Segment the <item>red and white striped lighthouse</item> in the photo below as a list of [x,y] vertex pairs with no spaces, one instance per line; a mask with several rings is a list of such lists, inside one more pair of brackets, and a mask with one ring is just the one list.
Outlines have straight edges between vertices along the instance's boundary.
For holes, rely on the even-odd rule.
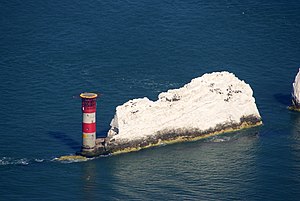
[[94,93],[90,93],[84,92],[86,93],[81,93],[80,96],[82,99],[82,112],[83,114],[82,131],[83,132],[82,137],[83,141],[82,148],[83,151],[92,151],[95,147],[96,143],[96,100],[98,96],[98,94]]

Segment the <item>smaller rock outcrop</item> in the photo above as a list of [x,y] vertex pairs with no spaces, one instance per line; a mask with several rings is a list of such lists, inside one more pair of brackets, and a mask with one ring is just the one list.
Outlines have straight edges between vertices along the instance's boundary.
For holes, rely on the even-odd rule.
[[300,67],[299,70],[296,76],[292,86],[293,86],[292,97],[292,105],[288,107],[289,109],[297,111],[300,111]]

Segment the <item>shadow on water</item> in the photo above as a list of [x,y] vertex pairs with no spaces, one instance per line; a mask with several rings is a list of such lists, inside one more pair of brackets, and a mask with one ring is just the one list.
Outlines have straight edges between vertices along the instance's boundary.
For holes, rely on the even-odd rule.
[[283,105],[287,105],[285,106],[291,105],[291,95],[289,94],[276,93],[278,94],[274,94],[274,98],[275,98],[277,102],[281,103]]
[[83,188],[82,190],[84,199],[89,200],[95,200],[96,198],[96,194],[95,194],[97,183],[96,178],[97,180],[97,169],[96,162],[92,162],[88,163],[85,163],[81,166],[83,167],[82,174]]
[[81,167],[81,172],[82,190],[81,188],[82,198],[85,200],[117,200],[114,198],[121,197],[117,190],[119,188],[126,188],[126,185],[122,187],[118,185],[120,181],[119,182],[115,176],[116,172],[114,172],[114,167],[115,163],[113,162],[115,159],[110,159],[106,160],[93,160],[82,163],[80,163]]
[[66,133],[54,131],[50,131],[49,133],[48,131],[48,135],[58,140],[72,149],[76,151],[80,150],[81,146],[81,143],[78,142],[69,137]]
[[109,129],[105,129],[97,131],[97,138],[101,137],[102,138],[108,137],[107,136],[107,132],[108,134]]

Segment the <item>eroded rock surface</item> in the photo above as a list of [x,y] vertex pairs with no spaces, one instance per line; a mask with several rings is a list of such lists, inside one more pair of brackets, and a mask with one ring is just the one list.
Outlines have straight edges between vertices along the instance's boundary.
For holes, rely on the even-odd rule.
[[152,144],[156,144],[162,141],[182,139],[187,140],[201,136],[240,129],[246,127],[253,126],[261,124],[261,117],[255,103],[251,87],[243,81],[239,80],[234,74],[227,72],[213,72],[194,79],[189,83],[178,89],[173,89],[160,93],[157,101],[152,101],[145,97],[137,99],[130,100],[122,105],[117,107],[115,115],[111,122],[111,128],[108,133],[108,137],[106,142],[106,146],[111,152],[120,151],[129,148],[135,148],[146,147]]

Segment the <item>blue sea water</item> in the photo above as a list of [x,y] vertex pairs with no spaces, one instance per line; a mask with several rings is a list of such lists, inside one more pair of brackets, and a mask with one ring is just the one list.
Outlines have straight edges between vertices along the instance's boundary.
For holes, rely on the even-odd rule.
[[[69,0],[36,1],[2,0],[0,4],[0,118],[0,200],[279,200],[300,200],[300,114],[285,109],[290,103],[291,85],[300,65],[300,2],[296,0],[285,1],[249,0],[244,1],[218,0],[209,1],[179,0],[126,0],[122,1],[92,0],[79,1]],[[97,136],[104,136],[117,106],[130,99],[147,96],[154,101],[160,92],[179,87],[204,73],[223,70],[230,71],[251,85],[264,125],[259,128],[236,132],[200,141],[152,148],[138,152],[74,163],[64,163],[52,161],[55,157],[72,154],[79,150],[81,145],[81,119],[80,100],[72,97],[84,91],[99,91],[102,95],[98,101],[97,126]]]

